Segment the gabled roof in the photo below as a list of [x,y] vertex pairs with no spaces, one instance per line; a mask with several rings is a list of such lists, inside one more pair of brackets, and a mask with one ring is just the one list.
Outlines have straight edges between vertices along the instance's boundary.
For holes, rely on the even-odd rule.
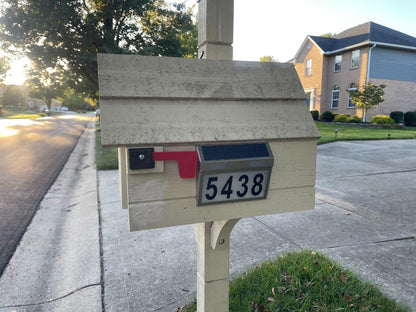
[[307,36],[301,47],[293,59],[296,60],[300,52],[308,41],[313,41],[322,52],[324,54],[328,55],[341,52],[345,50],[356,48],[362,46],[376,44],[379,46],[385,46],[400,49],[404,49],[416,51],[416,38],[373,22],[368,22],[346,30],[331,38],[316,36]]
[[332,38],[328,38],[316,36],[309,36],[309,38],[315,42],[325,54],[329,54],[367,44],[375,44],[395,47],[400,48],[416,49],[416,38],[373,22],[368,22],[363,24],[362,24],[346,30],[337,35]]

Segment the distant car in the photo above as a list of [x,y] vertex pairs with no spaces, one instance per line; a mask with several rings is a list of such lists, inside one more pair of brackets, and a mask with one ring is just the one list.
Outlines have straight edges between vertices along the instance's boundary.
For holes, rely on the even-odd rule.
[[98,117],[99,122],[100,120],[100,109],[97,109],[95,112],[96,117]]
[[51,116],[51,111],[48,109],[46,109],[41,112],[44,113],[48,116]]
[[69,111],[68,107],[63,106],[62,108],[61,106],[61,111]]

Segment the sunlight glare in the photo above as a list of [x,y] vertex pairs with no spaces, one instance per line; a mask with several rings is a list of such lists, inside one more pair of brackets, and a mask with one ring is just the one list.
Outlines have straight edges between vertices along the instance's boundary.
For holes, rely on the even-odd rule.
[[14,127],[19,126],[30,126],[34,124],[37,124],[38,122],[28,119],[1,119],[0,122],[0,138],[5,137],[9,137],[17,134],[20,131],[17,129],[13,129]]
[[12,60],[11,64],[11,68],[7,74],[7,76],[5,80],[5,84],[8,85],[24,85],[24,84],[26,80],[26,76],[25,74],[26,68],[30,63],[29,59],[26,57],[24,57],[20,59],[16,59]]

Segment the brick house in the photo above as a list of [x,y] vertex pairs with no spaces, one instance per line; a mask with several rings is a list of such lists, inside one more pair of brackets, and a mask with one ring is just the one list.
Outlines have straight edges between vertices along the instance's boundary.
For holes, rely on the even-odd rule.
[[381,114],[388,115],[393,111],[416,111],[416,38],[372,22],[368,22],[342,32],[331,38],[315,36],[307,36],[293,60],[307,97],[307,104],[311,110],[318,110],[321,114],[325,111],[331,111],[337,113],[362,116],[362,111],[358,109],[350,102],[348,90],[358,87],[370,81],[378,85],[387,84],[385,89],[384,102],[377,108],[373,108],[368,111],[367,119],[370,120],[372,116]]

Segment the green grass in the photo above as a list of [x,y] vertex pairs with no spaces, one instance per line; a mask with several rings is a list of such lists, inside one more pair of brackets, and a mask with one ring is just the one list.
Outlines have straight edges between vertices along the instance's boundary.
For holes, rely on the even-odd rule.
[[[349,271],[343,269],[340,265],[333,262],[321,254],[310,250],[289,253],[280,257],[275,261],[268,261],[250,270],[230,283],[230,297],[229,312],[270,312],[274,311],[284,312],[294,311],[307,312],[318,311],[322,312],[331,311],[355,311],[410,312],[410,309],[385,296],[372,284],[363,282],[355,275]],[[184,312],[196,312],[196,301],[178,310]]]
[[29,119],[43,117],[47,115],[45,114],[44,114],[36,112],[31,112],[13,111],[7,111],[3,110],[2,118],[13,119]]
[[106,170],[117,169],[118,167],[118,153],[117,148],[103,148],[101,142],[101,129],[100,124],[98,121],[96,124],[96,165],[98,170]]
[[[2,115],[1,117],[9,119],[32,119],[36,118],[45,117],[47,116],[46,113],[42,113],[34,111],[26,111],[11,109],[3,109],[2,111]],[[59,112],[52,111],[51,114],[53,116],[62,114],[63,113]]]
[[389,133],[390,135],[390,139],[414,139],[416,134],[416,127],[410,127],[395,129],[373,128],[367,128],[354,126],[342,125],[338,125],[322,122],[316,122],[318,128],[321,134],[321,138],[318,142],[318,144],[326,143],[336,141],[335,136],[335,129],[338,128],[337,136],[337,140],[341,141],[352,140],[370,140],[389,139]]

